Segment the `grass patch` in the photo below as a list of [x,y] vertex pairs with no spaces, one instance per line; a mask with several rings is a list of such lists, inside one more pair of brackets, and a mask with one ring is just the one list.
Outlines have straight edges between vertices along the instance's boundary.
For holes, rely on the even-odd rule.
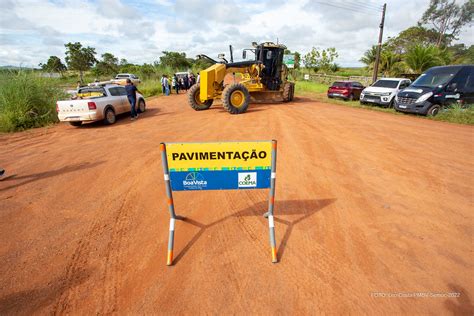
[[161,83],[159,79],[150,79],[144,81],[137,86],[137,87],[141,93],[142,92],[145,97],[149,97],[159,95],[162,93]]
[[30,71],[13,71],[9,72],[0,72],[0,132],[10,132],[23,130],[31,128],[44,126],[52,123],[57,122],[56,107],[56,101],[66,97],[65,92],[58,87],[55,81],[47,78],[42,78]]
[[463,124],[474,125],[474,109],[473,105],[469,105],[469,106],[464,108],[458,105],[449,108],[441,111],[438,115],[430,118],[430,119],[438,121],[443,121]]
[[[363,105],[358,101],[345,101],[341,99],[331,99],[327,97],[327,93],[328,85],[307,81],[298,81],[296,84],[295,93],[300,96],[308,97],[316,101],[333,104],[341,105],[356,108],[361,108],[374,111],[385,112],[400,115],[404,114],[392,109],[374,105]],[[442,121],[461,124],[474,125],[474,106],[469,106],[465,109],[457,105],[452,107],[444,109],[436,117],[428,117],[417,115],[417,117],[429,119],[438,121]]]

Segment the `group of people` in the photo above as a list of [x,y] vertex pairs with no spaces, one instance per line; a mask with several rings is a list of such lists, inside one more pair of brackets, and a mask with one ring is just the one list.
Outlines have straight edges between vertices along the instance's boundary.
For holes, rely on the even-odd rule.
[[176,73],[172,76],[171,81],[165,73],[161,78],[162,94],[167,96],[170,95],[173,89],[178,95],[180,90],[184,90],[186,91],[195,84],[199,82],[200,77],[198,74],[197,78],[192,74],[187,74],[182,77],[178,77]]

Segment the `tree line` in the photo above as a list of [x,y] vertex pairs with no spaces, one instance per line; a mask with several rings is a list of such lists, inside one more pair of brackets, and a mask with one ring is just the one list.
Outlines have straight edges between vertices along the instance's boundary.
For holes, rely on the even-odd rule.
[[[397,37],[389,38],[383,43],[381,50],[379,70],[384,76],[389,76],[412,73],[419,74],[431,67],[452,64],[474,64],[474,44],[469,47],[462,43],[452,44],[458,37],[463,27],[471,25],[474,9],[474,0],[469,0],[460,5],[455,0],[430,0],[430,4],[416,25],[408,28],[399,33]],[[375,63],[377,47],[375,45],[366,51],[360,60],[369,70],[373,69]]]
[[125,59],[120,59],[110,53],[106,53],[102,54],[100,59],[96,58],[97,53],[94,47],[84,47],[80,42],[70,43],[65,44],[65,65],[58,56],[50,56],[46,63],[40,63],[39,65],[44,71],[60,73],[62,76],[66,70],[78,71],[80,80],[82,83],[85,71],[91,71],[94,76],[98,77],[108,75],[114,75],[120,72],[129,73],[139,73],[146,78],[151,77],[164,68],[169,68],[175,70],[187,70],[191,68],[202,69],[209,67],[210,65],[209,61],[198,59],[188,58],[184,52],[162,51],[163,55],[156,61],[152,64],[137,65],[130,63]]

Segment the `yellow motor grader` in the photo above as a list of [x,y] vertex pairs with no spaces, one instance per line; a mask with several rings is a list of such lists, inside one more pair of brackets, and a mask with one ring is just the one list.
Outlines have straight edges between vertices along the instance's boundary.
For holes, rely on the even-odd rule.
[[[197,111],[209,109],[215,99],[221,99],[224,108],[231,114],[240,114],[245,112],[248,108],[251,97],[262,100],[272,100],[279,98],[286,102],[293,100],[295,83],[288,81],[288,68],[283,63],[283,57],[286,46],[269,42],[258,44],[254,42],[252,49],[244,49],[242,58],[246,59],[247,51],[254,53],[256,59],[233,62],[231,46],[231,62],[227,61],[222,54],[218,55],[221,61],[217,61],[205,55],[200,55],[196,57],[206,59],[214,64],[200,73],[200,82],[192,86],[188,93],[188,100],[191,107]],[[230,82],[224,78],[231,73]]]

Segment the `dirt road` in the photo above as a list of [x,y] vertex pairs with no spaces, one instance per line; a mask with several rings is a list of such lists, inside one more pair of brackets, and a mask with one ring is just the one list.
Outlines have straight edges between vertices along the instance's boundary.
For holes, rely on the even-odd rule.
[[[197,113],[186,105],[185,95],[149,100],[148,110],[136,123],[123,116],[113,127],[96,123],[77,128],[63,124],[0,137],[0,164],[9,174],[0,184],[0,314],[67,314],[151,313],[172,314],[309,314],[388,313],[472,314],[474,310],[473,205],[474,170],[473,127],[457,125],[315,102],[300,98],[291,103],[252,105],[247,114],[232,116],[218,107]],[[178,192],[174,194],[177,212],[189,219],[176,225],[175,266],[166,267],[166,254],[169,218],[159,148],[159,142],[195,141],[257,140],[277,138],[279,147],[275,214],[279,264],[271,264],[267,222],[262,216],[267,206],[268,191],[232,191]]]

